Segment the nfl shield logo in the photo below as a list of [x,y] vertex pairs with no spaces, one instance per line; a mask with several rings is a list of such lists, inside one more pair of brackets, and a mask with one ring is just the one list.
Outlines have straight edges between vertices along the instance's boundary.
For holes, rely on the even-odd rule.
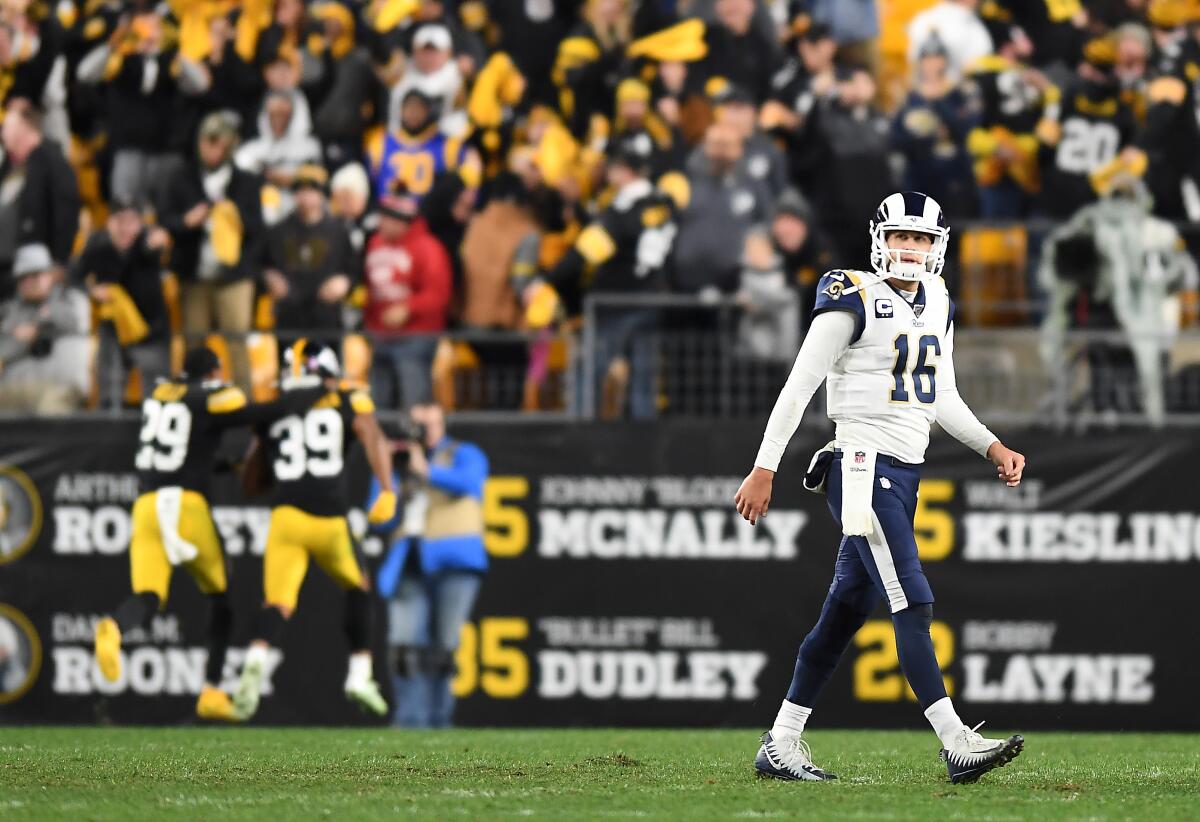
[[865,453],[861,451],[856,451],[854,455],[854,459],[855,463],[860,464],[865,462]]

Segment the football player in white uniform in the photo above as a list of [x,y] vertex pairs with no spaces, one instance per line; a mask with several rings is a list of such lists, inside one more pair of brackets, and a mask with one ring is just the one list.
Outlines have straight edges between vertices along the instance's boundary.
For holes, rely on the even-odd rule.
[[771,413],[755,464],[734,497],[738,512],[752,524],[767,514],[775,470],[813,394],[827,378],[828,415],[836,424],[835,440],[815,455],[803,483],[808,490],[824,491],[831,511],[843,530],[832,583],[818,621],[801,645],[792,682],[771,730],[765,733],[754,765],[760,774],[791,780],[826,780],[834,777],[813,764],[808,746],[801,737],[811,710],[845,650],[879,599],[885,598],[891,611],[901,667],[942,745],[942,755],[952,782],[971,782],[1018,756],[1024,741],[1019,735],[1001,741],[982,737],[960,719],[947,693],[929,634],[934,598],[918,558],[913,524],[920,470],[933,422],[992,462],[1001,481],[1015,487],[1021,480],[1026,458],[1003,445],[972,413],[957,391],[952,361],[954,304],[941,277],[950,232],[939,204],[922,193],[904,191],[887,196],[870,222],[872,272],[831,271],[820,281],[813,319],[790,375]]

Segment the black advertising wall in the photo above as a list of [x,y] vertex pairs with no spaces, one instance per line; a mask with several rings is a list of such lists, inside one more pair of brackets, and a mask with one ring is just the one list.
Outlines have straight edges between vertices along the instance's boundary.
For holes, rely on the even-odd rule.
[[[469,725],[766,725],[786,690],[798,642],[819,611],[840,537],[820,498],[800,489],[799,477],[818,440],[797,436],[782,468],[770,514],[756,529],[740,522],[729,501],[757,448],[758,425],[663,423],[659,425],[461,426],[452,433],[481,444],[492,461],[485,506],[492,566],[458,655],[459,723]],[[1010,443],[1030,456],[1029,477],[1017,491],[1002,487],[985,461],[944,437],[931,446],[916,523],[926,570],[937,598],[932,638],[963,718],[1023,728],[1198,730],[1195,593],[1200,565],[1200,528],[1192,470],[1200,449],[1186,434],[1088,437],[1013,432]],[[133,424],[76,421],[0,424],[0,722],[187,722],[204,673],[204,604],[186,574],[176,574],[169,606],[142,635],[128,636],[122,681],[105,683],[91,661],[92,623],[128,593],[129,507],[137,492],[130,459],[138,428]],[[340,596],[315,567],[307,580],[258,718],[263,723],[364,723],[340,696],[346,661]],[[882,606],[854,642],[818,707],[823,726],[919,726],[924,722],[900,675],[888,616]],[[241,643],[261,596],[261,560],[269,511],[258,501],[241,499],[231,476],[214,480],[213,512],[232,564],[231,586]],[[372,536],[362,546],[373,571],[384,547]],[[242,657],[234,650],[226,674],[231,686]],[[380,646],[375,667],[386,683],[386,654]],[[361,463],[351,479],[366,482]],[[382,603],[375,624],[384,633]]]

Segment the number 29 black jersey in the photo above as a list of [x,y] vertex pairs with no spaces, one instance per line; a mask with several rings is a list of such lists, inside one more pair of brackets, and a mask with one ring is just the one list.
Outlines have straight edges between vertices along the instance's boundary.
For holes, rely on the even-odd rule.
[[263,443],[268,467],[274,482],[273,506],[291,506],[315,516],[345,516],[349,507],[344,480],[345,458],[354,437],[353,425],[356,415],[374,413],[375,407],[367,391],[343,389],[326,393],[306,410],[283,417],[259,432]]
[[178,486],[207,495],[215,457],[223,432],[228,428],[245,423],[244,411],[248,406],[245,395],[240,389],[217,382],[189,383],[172,381],[157,384],[151,396],[142,403],[142,423],[135,460],[142,493],[165,487]]

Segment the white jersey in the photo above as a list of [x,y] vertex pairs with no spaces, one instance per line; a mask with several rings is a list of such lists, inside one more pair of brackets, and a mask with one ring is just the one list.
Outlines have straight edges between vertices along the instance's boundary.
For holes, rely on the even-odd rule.
[[953,304],[940,278],[922,282],[911,303],[887,282],[874,285],[865,292],[843,293],[862,281],[862,271],[831,271],[820,280],[812,322],[792,370],[769,419],[755,465],[774,472],[815,390],[828,378],[828,415],[836,424],[835,442],[840,448],[857,444],[913,464],[923,463],[932,421],[982,456],[997,438],[976,418],[958,393],[953,365]]
[[829,311],[847,311],[856,317],[856,330],[848,349],[832,364],[827,378],[828,416],[836,423],[836,443],[863,445],[911,464],[923,462],[932,423],[936,420],[937,378],[943,355],[950,354],[948,339],[954,308],[947,290],[940,277],[921,282],[911,304],[902,292],[885,282],[849,295],[842,293],[868,276],[859,271],[831,271],[820,281],[813,315]]

